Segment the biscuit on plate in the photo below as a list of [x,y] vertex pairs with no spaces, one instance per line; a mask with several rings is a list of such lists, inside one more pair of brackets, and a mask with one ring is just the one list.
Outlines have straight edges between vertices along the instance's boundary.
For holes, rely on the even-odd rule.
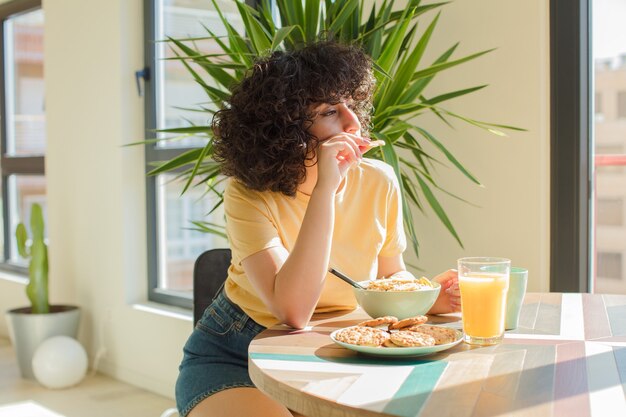
[[372,347],[381,346],[390,336],[386,331],[379,329],[370,327],[358,326],[354,326],[352,327],[344,328],[335,334],[335,337],[338,341],[350,344],[364,346],[374,346]]
[[383,325],[389,325],[397,322],[398,320],[396,317],[392,316],[386,316],[382,317],[379,317],[364,321],[356,325],[358,326],[373,327],[377,327]]
[[391,339],[387,339],[383,344],[382,346],[387,347],[396,348],[400,347],[392,342]]
[[390,325],[388,330],[402,329],[402,328],[416,325],[420,325],[426,323],[428,319],[426,316],[421,315],[418,316],[406,318]]
[[451,328],[440,326],[436,326],[428,325],[422,324],[424,325],[416,325],[403,329],[404,330],[412,331],[432,336],[435,340],[435,344],[438,345],[450,343],[454,342],[456,340],[457,334],[455,330]]
[[395,344],[402,347],[416,347],[435,346],[435,339],[428,335],[404,330],[400,330],[400,331],[392,333],[389,339]]

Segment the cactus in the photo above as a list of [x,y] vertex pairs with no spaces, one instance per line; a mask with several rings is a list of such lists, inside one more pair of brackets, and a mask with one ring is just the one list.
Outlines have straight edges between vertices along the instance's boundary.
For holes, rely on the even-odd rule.
[[30,246],[27,247],[26,242],[28,238],[27,232],[23,223],[19,223],[16,229],[16,235],[18,251],[21,257],[28,259],[30,257],[29,272],[30,279],[26,288],[26,292],[31,304],[33,314],[45,314],[49,313],[48,291],[48,259],[47,246],[44,240],[44,223],[41,206],[35,203],[32,207],[30,220],[32,235]]

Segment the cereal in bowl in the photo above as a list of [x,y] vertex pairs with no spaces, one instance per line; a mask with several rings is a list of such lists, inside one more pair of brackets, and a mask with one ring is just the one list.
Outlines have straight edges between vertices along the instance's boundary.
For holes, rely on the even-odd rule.
[[433,285],[427,278],[423,277],[419,279],[407,278],[384,278],[371,281],[368,283],[367,290],[376,291],[418,291],[424,289],[431,289],[435,287]]

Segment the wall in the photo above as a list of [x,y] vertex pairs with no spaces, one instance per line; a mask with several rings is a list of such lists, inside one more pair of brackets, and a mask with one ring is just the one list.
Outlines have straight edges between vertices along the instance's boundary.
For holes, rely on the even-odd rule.
[[[144,160],[142,147],[122,147],[144,138],[143,99],[139,97],[135,86],[134,71],[143,67],[143,0],[82,1],[78,0],[44,1],[45,19],[45,64],[48,149],[46,161],[48,195],[51,277],[51,300],[55,303],[74,303],[82,308],[83,314],[79,338],[87,348],[93,361],[98,351],[99,368],[110,374],[148,389],[170,396],[183,341],[191,328],[191,321],[154,314],[137,308],[136,303],[144,301],[147,284],[146,269]],[[2,310],[27,304],[22,283],[0,280],[0,303]],[[0,333],[6,335],[6,326],[3,319],[0,323]]]
[[[102,371],[128,382],[171,397],[182,345],[191,329],[190,314],[169,308],[150,310],[151,304],[145,302],[146,277],[145,208],[142,149],[122,146],[143,138],[143,103],[135,88],[134,71],[143,66],[143,0],[63,1],[45,0],[45,63],[48,148],[47,169],[52,302],[80,304],[84,313],[79,337]],[[416,221],[423,242],[420,264],[428,275],[452,266],[459,255],[508,255],[517,264],[531,268],[530,289],[548,290],[548,155],[548,52],[547,3],[542,1],[476,0],[469,2],[455,2],[446,7],[433,45],[436,53],[462,39],[459,55],[493,47],[500,49],[479,60],[441,75],[438,85],[443,91],[486,83],[492,84],[487,90],[458,101],[450,109],[475,118],[523,126],[530,132],[500,138],[458,123],[454,132],[426,118],[424,122],[483,181],[485,188],[475,187],[450,170],[439,169],[441,181],[452,191],[478,205],[481,209],[446,198],[441,198],[466,245],[462,251],[430,212],[429,218]],[[26,305],[23,281],[0,279],[0,309]],[[0,335],[7,335],[5,321],[0,320]]]
[[433,39],[435,48],[430,50],[432,59],[460,40],[460,45],[455,53],[456,58],[492,48],[496,50],[479,58],[439,74],[429,96],[489,83],[487,88],[450,102],[445,107],[459,114],[479,120],[526,128],[527,132],[506,132],[508,137],[500,137],[453,119],[454,131],[433,117],[424,118],[424,124],[482,183],[484,187],[477,187],[448,163],[448,168],[438,168],[436,175],[444,188],[473,204],[468,204],[442,194],[440,199],[465,246],[461,248],[443,226],[431,209],[427,208],[427,217],[415,213],[418,232],[422,242],[419,262],[409,256],[409,262],[417,263],[428,277],[455,265],[457,258],[464,256],[502,256],[512,259],[513,264],[529,268],[529,289],[533,291],[549,291],[549,35],[548,2],[541,0],[524,1],[500,0],[456,1],[445,6]]

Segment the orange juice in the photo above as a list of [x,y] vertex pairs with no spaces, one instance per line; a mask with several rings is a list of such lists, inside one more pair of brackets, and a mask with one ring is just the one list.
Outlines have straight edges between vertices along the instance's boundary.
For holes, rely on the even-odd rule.
[[476,340],[478,344],[488,344],[495,343],[503,336],[507,293],[509,281],[509,274],[504,274],[480,272],[472,272],[459,276],[459,282],[461,294],[463,327],[467,337],[471,340]]

